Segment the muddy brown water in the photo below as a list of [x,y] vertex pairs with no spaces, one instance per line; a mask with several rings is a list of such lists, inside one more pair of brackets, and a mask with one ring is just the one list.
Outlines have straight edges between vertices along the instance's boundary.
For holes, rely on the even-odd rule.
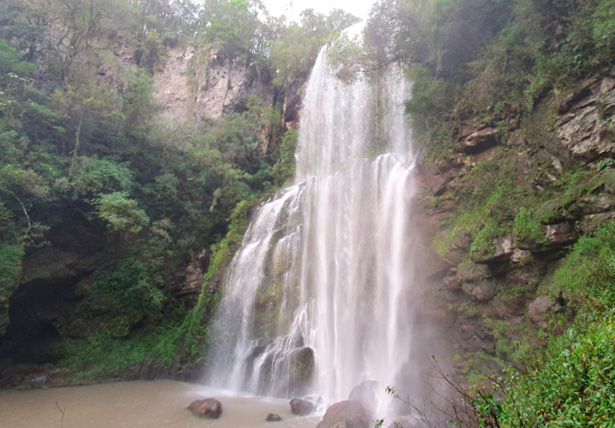
[[[308,417],[298,417],[291,414],[288,400],[257,397],[243,397],[233,396],[197,385],[173,381],[137,382],[121,382],[89,386],[56,388],[22,391],[10,390],[0,391],[0,428],[215,428],[267,427],[272,428],[315,428],[320,418]],[[216,420],[200,419],[193,416],[186,408],[193,400],[212,396],[222,402],[223,410],[221,418]],[[282,422],[265,422],[268,413],[275,413],[281,416]]]

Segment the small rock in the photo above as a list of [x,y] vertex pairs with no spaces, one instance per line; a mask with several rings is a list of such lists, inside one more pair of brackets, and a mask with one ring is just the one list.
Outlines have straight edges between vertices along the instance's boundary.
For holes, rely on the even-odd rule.
[[522,266],[526,265],[530,263],[534,260],[534,258],[531,252],[532,251],[527,250],[515,249],[511,257],[511,262]]
[[488,276],[487,267],[484,265],[478,265],[471,263],[463,263],[458,265],[456,274],[457,280],[463,283],[472,283],[480,281]]
[[477,284],[464,283],[462,286],[462,290],[474,300],[482,302],[487,301],[493,299],[497,293],[497,289],[496,284],[492,281],[487,280]]
[[607,77],[602,80],[600,87],[600,92],[603,93],[609,92],[615,89],[615,79],[613,78]]
[[443,287],[448,290],[457,290],[461,287],[461,283],[459,281],[456,276],[446,276],[442,281]]
[[314,411],[315,407],[313,403],[309,401],[296,398],[292,398],[289,403],[293,414],[301,416],[306,415]]
[[278,422],[282,420],[282,418],[278,415],[273,413],[269,413],[266,418],[266,421],[271,422]]
[[187,409],[191,411],[194,416],[202,418],[206,418],[217,419],[221,416],[222,412],[222,407],[221,403],[217,400],[213,398],[205,398],[207,399],[197,400],[193,401],[188,407]]
[[566,223],[568,222],[551,225],[547,225],[547,229],[546,242],[549,245],[553,245],[557,246],[570,244],[575,242],[577,240],[578,236],[576,232],[572,223]]
[[546,312],[554,306],[555,302],[551,300],[548,296],[541,296],[537,298],[529,305],[528,316],[539,328],[543,329],[547,329],[547,317]]
[[522,136],[511,136],[508,140],[506,144],[509,147],[519,147],[523,145],[524,144],[524,140]]

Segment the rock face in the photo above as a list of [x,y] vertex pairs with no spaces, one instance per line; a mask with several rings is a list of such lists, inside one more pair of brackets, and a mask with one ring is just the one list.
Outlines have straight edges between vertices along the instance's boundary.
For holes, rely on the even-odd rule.
[[[574,92],[558,101],[551,99],[544,101],[535,112],[498,127],[461,123],[458,130],[456,151],[443,157],[436,162],[418,168],[421,183],[419,225],[424,234],[423,241],[432,243],[425,267],[433,284],[434,306],[441,305],[433,320],[448,326],[450,345],[458,358],[452,366],[462,368],[480,353],[514,363],[520,340],[534,340],[539,347],[545,335],[535,334],[540,329],[552,331],[547,319],[551,316],[565,317],[574,313],[576,302],[567,300],[554,274],[580,237],[592,233],[601,225],[615,218],[615,188],[611,174],[615,166],[615,74],[614,69],[606,76],[589,79],[578,86]],[[502,177],[500,168],[508,168],[506,179],[516,190],[533,196],[516,198],[514,204],[503,201],[485,205],[476,195],[486,198],[498,194],[496,189],[491,190],[489,180]],[[559,183],[578,172],[579,182],[563,185]],[[488,212],[471,219],[477,212],[467,208],[473,204]],[[520,210],[531,214],[524,224]],[[508,142],[504,148],[496,143],[499,138]],[[492,231],[482,230],[492,220]],[[488,368],[495,372],[499,369],[493,365]]]
[[155,92],[154,97],[159,115],[174,121],[192,119],[204,120],[211,119],[218,119],[233,113],[246,111],[251,96],[256,96],[261,105],[272,106],[273,98],[269,83],[271,77],[255,63],[246,63],[245,60],[218,57],[215,51],[197,52],[194,47],[167,48],[167,62],[162,70],[154,75]]
[[615,152],[615,141],[609,119],[615,114],[615,78],[609,76],[602,79],[592,79],[585,82],[579,90],[564,99],[560,106],[559,111],[561,115],[557,122],[555,130],[563,145],[569,150],[574,158],[591,161],[601,156],[613,156]]
[[16,281],[9,294],[0,297],[0,359],[8,356],[12,361],[42,363],[48,362],[50,357],[45,347],[60,336],[57,320],[66,314],[72,312],[80,299],[78,284],[96,268],[96,253],[104,242],[86,223],[76,220],[70,224],[62,224],[50,230],[47,235],[50,245],[30,251],[23,259],[23,272]]
[[322,421],[318,424],[316,428],[368,428],[370,421],[366,411],[359,401],[351,400],[346,400],[335,404],[328,408],[324,416]]
[[309,401],[296,398],[292,398],[289,403],[291,408],[291,412],[296,415],[303,416],[311,413],[314,411],[315,407],[313,403]]
[[478,154],[496,145],[497,143],[497,138],[498,130],[494,127],[484,127],[473,131],[461,139],[461,145],[464,153],[471,154]]
[[200,418],[204,418],[217,419],[221,416],[222,412],[222,404],[217,400],[213,398],[205,398],[207,399],[197,400],[194,401],[186,408],[191,411],[193,415]]
[[287,92],[284,104],[284,120],[285,126],[289,129],[293,129],[297,130],[299,126],[300,111],[302,106],[301,91],[305,84],[305,79],[300,79],[291,83],[287,91]]

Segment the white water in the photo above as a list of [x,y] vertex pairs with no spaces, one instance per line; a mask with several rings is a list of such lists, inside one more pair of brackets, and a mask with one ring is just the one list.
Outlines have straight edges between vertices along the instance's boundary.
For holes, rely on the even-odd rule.
[[[413,253],[415,234],[409,218],[416,187],[412,174],[411,131],[405,119],[403,100],[409,96],[410,86],[396,70],[390,70],[368,82],[361,80],[349,85],[338,80],[330,73],[324,49],[314,67],[305,92],[298,147],[296,184],[281,192],[259,208],[230,267],[212,334],[212,363],[208,369],[208,381],[215,386],[267,395],[285,396],[310,393],[323,397],[327,404],[346,399],[353,387],[366,380],[377,380],[380,399],[378,414],[383,416],[388,404],[384,390],[388,385],[404,389],[410,398],[421,391],[413,391],[412,383],[417,374],[410,356],[414,351],[413,305],[417,293],[415,257]],[[306,367],[313,361],[313,375],[305,380]]]

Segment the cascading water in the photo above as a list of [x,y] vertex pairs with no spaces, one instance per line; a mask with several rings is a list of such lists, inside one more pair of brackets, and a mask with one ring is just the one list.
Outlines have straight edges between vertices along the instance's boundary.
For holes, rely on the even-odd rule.
[[282,191],[259,208],[229,269],[220,306],[212,330],[212,362],[208,369],[209,383],[230,389],[270,395],[317,394],[329,402],[346,399],[353,387],[365,380],[376,380],[382,393],[386,386],[412,383],[415,375],[410,357],[413,351],[413,306],[416,294],[415,237],[410,214],[415,188],[412,170],[413,159],[410,147],[411,132],[405,118],[403,101],[409,96],[409,85],[395,69],[347,84],[337,79],[331,71],[323,48],[314,67],[305,92],[298,147],[296,184]]

